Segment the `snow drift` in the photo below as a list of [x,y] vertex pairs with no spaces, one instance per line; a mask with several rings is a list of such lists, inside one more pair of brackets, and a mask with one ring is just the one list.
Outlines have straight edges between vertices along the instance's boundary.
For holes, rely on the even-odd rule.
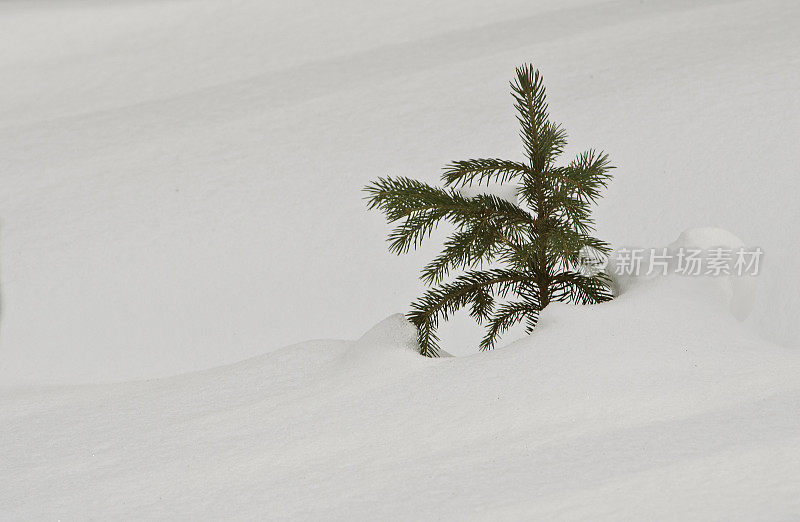
[[707,280],[660,276],[633,285],[615,301],[590,307],[550,304],[533,336],[496,351],[446,359],[425,359],[414,352],[414,330],[399,314],[385,319],[356,341],[310,341],[226,367],[167,379],[110,385],[2,389],[0,417],[4,432],[0,458],[6,468],[0,480],[0,510],[7,518],[242,518],[355,520],[588,519],[779,520],[800,513],[800,353],[761,341],[735,320]]

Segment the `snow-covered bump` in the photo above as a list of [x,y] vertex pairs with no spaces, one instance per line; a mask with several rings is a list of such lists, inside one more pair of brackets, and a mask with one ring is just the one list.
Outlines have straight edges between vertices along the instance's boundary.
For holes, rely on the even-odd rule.
[[358,341],[358,345],[368,345],[372,347],[399,347],[416,352],[417,351],[416,328],[400,313],[396,313],[379,322],[363,335]]
[[[679,237],[668,247],[670,251],[677,251],[681,249],[699,249],[705,252],[720,248],[735,251],[747,247],[739,237],[725,229],[713,227],[690,228],[681,233]],[[730,274],[704,278],[711,279],[720,290],[729,307],[732,314],[741,321],[745,319],[752,310],[755,302],[755,282],[753,277],[748,275],[738,275],[731,272]]]

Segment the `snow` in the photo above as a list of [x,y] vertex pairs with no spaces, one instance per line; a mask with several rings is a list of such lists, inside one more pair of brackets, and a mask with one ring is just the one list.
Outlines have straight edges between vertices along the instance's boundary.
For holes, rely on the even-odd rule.
[[[711,277],[711,278],[722,293],[731,313],[739,320],[745,320],[755,306],[756,292],[757,287],[755,277],[742,277],[734,273]],[[699,249],[705,252],[710,252],[716,249],[723,249],[734,251],[741,249],[747,249],[747,245],[735,235],[728,231],[713,227],[686,229],[668,248],[674,251],[681,249]]]
[[[548,85],[551,115],[570,131],[568,158],[592,145],[610,151],[616,178],[597,210],[598,236],[616,245],[649,247],[668,243],[683,229],[704,225],[723,227],[765,252],[760,294],[747,324],[773,341],[795,347],[800,334],[796,243],[785,238],[800,219],[794,199],[798,168],[793,153],[800,130],[798,5],[794,2],[666,2],[524,1],[376,4],[363,1],[268,3],[251,0],[222,3],[209,0],[100,2],[67,0],[56,2],[0,2],[0,278],[2,303],[0,383],[19,384],[108,382],[164,376],[226,364],[311,338],[352,338],[382,318],[402,310],[423,290],[416,273],[436,253],[436,237],[419,254],[398,259],[386,250],[383,218],[365,210],[360,188],[381,175],[409,176],[435,182],[447,162],[474,157],[521,158],[522,151],[508,86],[515,66],[530,60],[540,68]],[[473,354],[480,332],[461,316],[443,331],[447,351],[456,355]]]
[[761,341],[727,313],[701,279],[662,277],[642,281],[613,302],[585,308],[556,303],[547,309],[534,335],[496,351],[446,359],[426,359],[413,352],[414,330],[400,315],[389,316],[357,341],[309,341],[225,367],[171,378],[119,384],[17,389],[3,393],[0,419],[5,431],[0,457],[5,467],[0,486],[0,510],[8,519],[246,518],[356,520],[579,519],[786,520],[800,511],[800,385],[800,353]]
[[[729,312],[740,321],[744,321],[755,307],[759,281],[758,274],[761,269],[760,256],[732,232],[716,227],[695,227],[682,232],[675,241],[662,247],[654,246],[648,249],[636,249],[636,255],[641,257],[640,270],[632,271],[623,256],[623,251],[633,252],[633,249],[620,249],[611,255],[607,263],[607,272],[613,276],[615,293],[623,293],[631,285],[637,284],[642,279],[653,278],[663,273],[664,269],[659,263],[666,263],[666,274],[672,277],[691,277],[697,280],[697,284],[703,284],[712,288],[711,295],[726,306]],[[692,269],[681,272],[680,256],[688,256],[693,253],[699,258],[705,263],[696,275]],[[727,270],[716,273],[710,266],[708,261],[718,251],[727,256]],[[739,274],[735,265],[740,248],[748,265],[756,257],[750,271],[744,270]],[[684,269],[688,268],[688,263],[684,262]]]
[[[786,0],[619,2],[590,0],[401,2],[395,3],[287,1],[0,1],[0,410],[0,519],[370,519],[391,520],[556,519],[787,520],[800,514],[800,350],[799,246],[790,233],[799,223],[796,148],[800,130],[800,4]],[[442,327],[444,349],[456,357],[427,360],[413,352],[413,329],[398,314],[423,290],[416,273],[437,250],[438,235],[412,256],[388,254],[382,217],[366,211],[360,188],[380,175],[409,176],[435,183],[449,161],[478,157],[520,158],[521,152],[508,84],[515,66],[535,62],[547,81],[551,115],[571,132],[567,158],[591,146],[606,149],[618,169],[597,211],[598,236],[618,247],[660,247],[688,247],[758,247],[765,251],[760,274],[752,278],[653,276],[618,280],[619,299],[593,307],[549,306],[534,334],[477,354],[478,329],[462,316]]]

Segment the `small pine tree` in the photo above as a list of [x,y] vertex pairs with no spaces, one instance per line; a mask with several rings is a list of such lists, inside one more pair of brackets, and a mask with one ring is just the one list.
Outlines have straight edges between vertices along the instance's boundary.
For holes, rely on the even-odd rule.
[[[536,324],[540,313],[552,300],[591,304],[611,299],[609,277],[604,273],[585,273],[581,268],[582,255],[606,256],[610,251],[609,245],[591,235],[595,228],[589,210],[611,177],[608,154],[592,150],[580,154],[565,167],[553,164],[565,148],[567,134],[561,126],[550,121],[542,77],[530,64],[516,69],[516,78],[511,84],[526,158],[524,162],[496,159],[478,159],[454,162],[445,167],[442,178],[446,188],[435,187],[410,178],[380,178],[366,188],[368,207],[382,210],[389,223],[401,221],[388,237],[390,251],[400,255],[419,245],[441,221],[452,223],[456,231],[446,240],[442,253],[422,269],[421,279],[432,288],[414,303],[407,317],[417,327],[420,354],[433,357],[439,354],[437,328],[440,321],[469,304],[471,316],[488,327],[480,345],[481,351],[493,348],[501,334],[515,324],[524,320],[529,334]],[[519,205],[488,194],[466,197],[457,189],[471,184],[516,182]],[[452,270],[470,269],[449,283],[442,283]],[[478,270],[487,262],[498,268]]]

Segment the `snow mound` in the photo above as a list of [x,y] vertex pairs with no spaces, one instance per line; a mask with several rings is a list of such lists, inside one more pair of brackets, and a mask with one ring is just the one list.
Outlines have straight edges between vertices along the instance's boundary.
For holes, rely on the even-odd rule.
[[[733,273],[729,275],[722,275],[711,278],[715,286],[720,292],[721,298],[727,303],[732,314],[742,322],[749,315],[755,304],[756,285],[753,277],[746,275],[737,275]],[[674,251],[680,249],[700,249],[706,251],[719,248],[733,250],[748,247],[741,239],[729,231],[719,228],[709,227],[687,229],[668,248]]]
[[6,470],[0,477],[0,511],[9,519],[56,518],[215,518],[435,520],[626,519],[788,519],[800,511],[800,383],[800,353],[760,341],[735,320],[704,282],[695,278],[655,277],[634,285],[614,301],[586,308],[554,303],[546,309],[534,335],[494,351],[447,359],[426,359],[413,351],[414,329],[399,314],[386,318],[356,341],[313,340],[229,366],[173,378],[111,385],[39,388],[0,388],[0,458]]
[[[692,287],[706,288],[711,299],[724,304],[739,321],[745,320],[754,307],[756,299],[756,277],[744,273],[740,276],[733,270],[729,274],[707,275],[704,271],[697,275],[682,275],[676,273],[677,253],[698,250],[705,254],[719,248],[736,253],[739,248],[748,249],[747,245],[734,234],[724,229],[712,227],[689,228],[683,231],[675,241],[665,247],[668,255],[672,256],[667,271],[669,277],[693,279]],[[644,268],[650,266],[651,256],[663,254],[661,247],[653,250],[645,250],[642,254],[642,271],[638,274],[628,274],[619,269],[620,258],[613,256],[609,261],[607,269],[613,280],[616,294],[622,294],[638,284],[661,276],[657,269],[651,274]]]
[[375,325],[358,340],[357,344],[363,346],[368,346],[372,349],[378,348],[382,349],[412,351],[416,353],[416,329],[408,322],[403,314],[398,313],[392,315]]

